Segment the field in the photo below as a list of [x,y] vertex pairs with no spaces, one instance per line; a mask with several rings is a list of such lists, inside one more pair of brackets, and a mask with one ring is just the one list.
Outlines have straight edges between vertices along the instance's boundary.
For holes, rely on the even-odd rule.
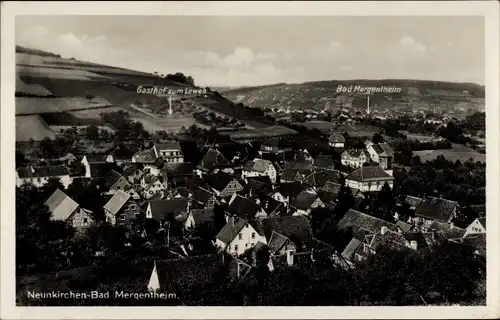
[[22,66],[16,66],[16,73],[22,76],[38,77],[47,78],[57,79],[78,80],[82,80],[91,81],[101,79],[107,79],[108,77],[94,73],[84,70],[65,69],[57,68],[44,67]]
[[100,114],[103,113],[108,113],[122,111],[127,111],[123,108],[117,107],[106,107],[108,108],[89,109],[69,112],[69,113],[78,118],[83,119],[100,119]]
[[16,116],[15,122],[16,128],[16,141],[23,142],[29,141],[31,137],[35,141],[41,141],[44,137],[48,137],[51,139],[55,139],[55,135],[43,121],[38,115],[29,115],[27,116]]
[[422,162],[431,161],[437,158],[438,156],[443,155],[447,160],[455,162],[456,160],[460,160],[461,162],[465,162],[471,158],[476,162],[480,162],[485,163],[486,161],[486,155],[479,153],[475,151],[458,151],[446,149],[441,149],[437,150],[433,150],[413,151],[413,156],[419,156]]
[[106,107],[111,105],[109,102],[101,98],[94,98],[91,100],[82,97],[60,98],[16,97],[15,102],[16,115],[29,115],[42,113],[59,112],[66,112],[66,111]]
[[[163,117],[153,117],[143,113],[137,112],[130,112],[127,110],[130,114],[130,118],[143,124],[145,130],[151,133],[156,132],[154,131],[164,130],[168,132],[175,132],[179,131],[181,127],[188,127],[195,123],[195,119],[190,116],[180,115],[174,115]],[[201,127],[201,125],[196,122],[197,127]]]
[[295,134],[298,132],[292,129],[282,126],[269,126],[269,127],[258,129],[249,129],[232,132],[224,133],[229,137],[234,140],[255,140],[263,138],[267,138],[279,136],[283,136]]
[[25,96],[25,95],[32,96],[51,96],[52,94],[51,92],[44,87],[40,85],[36,84],[27,84],[23,81],[19,75],[20,74],[16,74],[16,95],[20,95]]
[[324,121],[307,121],[309,122],[299,123],[294,123],[294,125],[301,126],[302,126],[310,130],[315,129],[317,129],[321,131],[330,131],[334,129],[334,125],[330,122]]
[[39,115],[48,126],[78,126],[101,125],[102,123],[101,119],[83,118],[83,119],[75,117],[75,116],[68,112],[60,112],[56,113],[52,113],[42,114]]
[[439,140],[439,138],[431,136],[426,135],[422,135],[410,133],[406,131],[400,131],[401,133],[406,135],[408,140],[416,140],[422,142],[430,142]]

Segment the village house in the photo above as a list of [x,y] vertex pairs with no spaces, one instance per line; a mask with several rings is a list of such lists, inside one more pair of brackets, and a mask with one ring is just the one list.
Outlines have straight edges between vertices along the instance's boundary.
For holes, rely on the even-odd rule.
[[[213,254],[211,255],[202,255],[182,258],[163,260],[158,260],[154,261],[147,286],[148,292],[164,293],[167,295],[182,291],[185,286],[196,283],[203,283],[210,275],[209,270],[218,271],[222,263],[219,255]],[[174,295],[171,299],[179,298]]]
[[147,202],[145,213],[146,219],[152,219],[158,222],[162,227],[167,222],[177,218],[184,215],[186,218],[191,210],[190,205],[190,201],[185,198],[174,198],[176,199],[158,200],[151,200]]
[[77,229],[89,226],[93,223],[90,211],[82,208],[72,199],[59,189],[57,189],[45,202],[45,204],[48,208],[51,215],[52,220],[60,221],[64,221],[68,223],[72,226]]
[[143,165],[143,170],[145,174],[147,174],[155,176],[161,175],[163,170],[162,171],[164,162],[166,161],[162,158],[158,158],[152,163],[147,163]]
[[138,151],[132,156],[132,163],[147,164],[151,164],[155,163],[156,159],[157,159],[156,154],[152,147],[148,149],[146,149]]
[[213,209],[217,201],[216,194],[213,192],[203,187],[199,186],[198,186],[193,193],[192,199],[193,199],[195,207],[200,208]]
[[191,229],[200,226],[205,223],[212,223],[213,221],[214,213],[213,209],[192,209],[188,214],[188,215],[184,224],[184,228],[187,229]]
[[319,156],[315,157],[313,162],[315,169],[333,170],[335,169],[334,162],[332,156],[328,155],[317,155]]
[[291,147],[287,146],[283,140],[279,138],[272,138],[262,142],[260,150],[263,153],[279,154],[287,151],[291,150]]
[[20,187],[22,185],[26,183],[30,183],[37,187],[41,187],[47,183],[51,178],[59,179],[66,189],[71,184],[73,179],[70,175],[69,171],[66,167],[57,165],[51,166],[37,166],[21,167],[16,169],[16,186]]
[[139,195],[133,187],[133,186],[125,177],[114,170],[112,170],[102,179],[102,183],[98,184],[100,189],[104,195],[112,195],[116,193],[116,191],[121,190],[131,195],[136,200],[140,199]]
[[271,252],[276,255],[286,254],[289,250],[290,250],[296,253],[297,249],[293,242],[288,238],[283,235],[273,231],[269,240],[269,242],[268,246]]
[[156,143],[154,144],[153,149],[156,158],[162,158],[166,162],[179,163],[184,162],[184,158],[179,142],[175,141],[166,141],[168,142]]
[[271,195],[272,198],[278,201],[285,203],[289,203],[291,198],[292,199],[293,199],[298,195],[305,189],[303,185],[299,182],[294,182],[290,183],[280,183],[275,189]]
[[161,198],[161,197],[165,196],[166,192],[168,189],[168,183],[165,177],[159,176],[150,175],[146,174],[141,178],[141,184],[142,194],[144,198],[149,199],[156,196]]
[[276,183],[277,171],[275,167],[270,160],[257,159],[253,159],[255,160],[247,162],[243,168],[242,173],[242,178],[245,179],[249,177],[264,176],[268,176],[273,184]]
[[308,218],[302,215],[300,216],[283,216],[266,219],[263,221],[262,226],[266,239],[269,239],[268,246],[272,255],[280,255],[285,253],[290,250],[294,252],[301,251],[314,247],[313,234]]
[[393,187],[394,177],[388,173],[378,166],[369,166],[367,167],[361,167],[352,172],[346,176],[345,180],[348,187],[359,189],[363,192],[367,192],[380,191],[386,182],[392,190]]
[[238,193],[234,193],[229,202],[229,205],[227,210],[230,215],[235,215],[247,220],[258,219],[262,219],[268,216],[264,209],[257,203],[238,194]]
[[300,182],[302,182],[303,178],[304,178],[300,171],[296,169],[285,169],[279,176],[280,183]]
[[409,207],[410,210],[414,211],[416,208],[423,200],[422,198],[412,196],[408,195],[405,198],[405,202]]
[[486,217],[475,218],[474,220],[466,229],[466,231],[464,237],[470,234],[485,234],[486,232]]
[[347,262],[352,263],[355,259],[355,254],[364,241],[366,235],[378,233],[382,230],[382,226],[388,230],[397,231],[397,226],[394,224],[389,222],[353,209],[350,209],[338,223],[337,227],[340,231],[345,232],[351,235],[351,240],[342,251],[341,255]]
[[140,213],[140,208],[136,200],[134,200],[131,195],[120,190],[118,190],[104,206],[104,210],[107,221],[114,225],[121,225],[126,227],[130,229],[135,226],[137,217]]
[[367,155],[364,150],[358,149],[351,149],[349,150],[345,150],[341,155],[341,162],[343,166],[349,166],[347,167],[357,168],[361,167],[366,163],[370,160],[369,159]]
[[196,174],[201,177],[205,174],[216,173],[221,171],[232,174],[235,172],[231,165],[229,161],[225,158],[221,152],[215,149],[210,148],[204,156],[201,161],[196,168]]
[[329,146],[333,148],[344,148],[345,146],[345,138],[342,134],[338,133],[334,133],[330,135],[329,140]]
[[236,256],[243,254],[247,250],[255,246],[258,241],[267,244],[265,236],[261,235],[248,221],[237,216],[230,217],[226,224],[216,236],[215,245],[223,251]]
[[415,209],[415,215],[412,219],[412,224],[416,225],[421,227],[424,232],[435,220],[436,222],[450,224],[456,216],[458,212],[459,206],[457,202],[445,199],[427,196],[423,200]]
[[326,206],[317,195],[305,191],[300,193],[297,197],[290,202],[290,206],[292,209],[293,215],[302,215],[309,216],[312,210],[316,208],[323,208]]
[[331,170],[319,169],[304,178],[303,184],[316,190],[316,188],[321,188],[328,182],[333,182],[341,184],[345,183],[344,182],[344,178],[340,171],[336,170]]
[[[354,261],[362,261],[368,258],[369,255],[376,254],[377,249],[382,245],[389,246],[396,249],[403,249],[407,247],[407,242],[403,234],[389,230],[386,226],[382,226],[380,231],[376,232],[378,233],[364,235],[365,236],[363,240],[354,253]],[[417,249],[417,245],[415,240],[411,240],[411,245],[415,246],[415,250]]]
[[243,185],[233,176],[229,174],[222,172],[217,173],[219,174],[207,175],[205,180],[206,180],[214,193],[219,197],[224,199],[230,196],[239,191],[243,190]]
[[178,185],[184,183],[185,180],[191,178],[194,174],[194,170],[193,165],[189,162],[183,162],[181,163],[165,163],[163,166],[163,175],[167,177],[168,180],[174,185]]
[[392,163],[393,163],[394,153],[393,149],[389,145],[389,144],[385,142],[383,143],[374,144],[372,143],[368,144],[367,149],[368,152],[372,161],[379,164],[382,169],[386,170],[391,167]]
[[141,167],[143,167],[142,166],[136,163],[129,163],[127,164],[126,164],[122,167],[123,171],[122,175],[127,178],[127,179],[132,185],[136,185],[140,184],[140,182],[144,174],[144,172]]

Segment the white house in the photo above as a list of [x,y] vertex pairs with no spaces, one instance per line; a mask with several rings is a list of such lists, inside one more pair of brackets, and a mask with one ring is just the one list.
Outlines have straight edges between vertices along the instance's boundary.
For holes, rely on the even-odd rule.
[[242,178],[254,177],[259,176],[268,176],[273,184],[276,183],[277,171],[271,161],[262,159],[255,159],[252,161],[247,162],[243,168],[242,174]]
[[249,224],[249,222],[241,218],[235,216],[230,218],[226,224],[217,235],[215,243],[220,249],[234,255],[242,255],[246,250],[255,246],[259,241],[267,245],[267,241],[265,236],[259,234],[253,226]]
[[344,148],[345,146],[345,139],[343,135],[339,133],[333,133],[329,138],[329,146],[333,148]]
[[369,154],[372,161],[378,163],[384,170],[389,168],[392,164],[394,155],[394,151],[388,144],[384,142],[384,143],[375,144],[371,143],[367,146],[367,150]]
[[394,182],[394,177],[389,173],[385,171],[379,166],[369,166],[367,167],[361,167],[347,175],[345,179],[347,187],[358,189],[363,192],[380,191],[386,182],[392,190]]
[[179,142],[171,140],[173,141],[158,143],[154,143],[153,150],[157,158],[163,158],[167,162],[178,162],[176,163],[184,162],[184,158]]
[[464,236],[465,237],[470,234],[481,234],[486,233],[486,217],[482,217],[480,218],[476,218],[466,229]]
[[368,157],[366,153],[362,150],[360,149],[352,149],[350,150],[345,150],[341,155],[341,161],[342,165],[354,168],[359,168],[359,167],[363,166],[364,163],[368,162]]
[[35,166],[23,167],[16,169],[16,186],[20,187],[22,185],[26,183],[31,183],[37,187],[40,187],[46,184],[51,178],[55,178],[59,179],[66,189],[71,184],[73,179],[70,175],[68,169],[63,166],[56,165],[52,166]]

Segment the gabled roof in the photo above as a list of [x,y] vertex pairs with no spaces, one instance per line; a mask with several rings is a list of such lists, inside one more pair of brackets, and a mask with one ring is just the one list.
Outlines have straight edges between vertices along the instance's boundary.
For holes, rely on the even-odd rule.
[[204,223],[213,221],[214,212],[213,209],[191,209],[191,214],[196,225],[199,225]]
[[394,151],[393,150],[388,143],[384,142],[383,143],[375,144],[372,146],[379,156],[386,157],[391,157],[394,155]]
[[318,195],[310,193],[304,191],[299,194],[296,198],[292,200],[290,205],[296,209],[305,210],[309,209],[314,202],[318,199]]
[[285,169],[281,175],[280,176],[281,181],[301,181],[303,178],[298,169]]
[[452,225],[448,223],[443,223],[436,220],[435,219],[429,227],[428,226],[428,231],[432,232],[433,231],[434,231],[446,239],[457,238],[461,237],[465,234],[466,230]]
[[153,148],[149,148],[151,149],[147,149],[136,152],[133,156],[135,162],[140,163],[154,163],[156,159],[156,156],[154,151]]
[[417,249],[428,247],[428,244],[423,233],[421,232],[404,232],[404,236],[407,242],[416,241],[417,243]]
[[398,220],[395,225],[401,229],[403,233],[409,232],[412,228],[412,225],[402,221]]
[[176,163],[171,162],[169,163],[164,163],[163,165],[163,169],[168,177],[183,176],[193,175],[194,168],[192,164],[190,162],[186,162]]
[[486,230],[486,217],[481,217],[479,218],[478,219],[479,223],[481,223],[481,224]]
[[269,166],[272,166],[272,162],[268,160],[260,159],[255,159],[252,161],[247,162],[243,168],[244,171],[250,171],[262,173],[265,173]]
[[391,181],[395,179],[386,172],[379,166],[368,166],[366,167],[361,167],[350,173],[346,178],[346,180],[350,180],[362,182],[373,181]]
[[347,260],[351,261],[355,253],[361,245],[362,244],[362,240],[356,238],[352,238],[350,242],[348,244],[344,249],[341,254],[341,256]]
[[290,199],[294,198],[304,190],[304,186],[299,182],[293,182],[289,183],[281,183],[277,186],[275,190],[280,193],[285,197],[290,197]]
[[284,208],[284,204],[272,198],[271,196],[267,195],[262,195],[258,197],[261,199],[261,207],[270,215],[273,213],[278,212],[279,210]]
[[405,199],[405,202],[413,208],[415,208],[424,200],[421,198],[412,196],[408,195],[407,195]]
[[338,195],[342,187],[342,185],[338,183],[335,182],[327,181],[322,187],[321,189],[328,192]]
[[250,272],[252,268],[250,265],[237,258],[232,258],[229,263],[229,276],[232,281],[237,281],[242,279],[246,277]]
[[258,191],[266,192],[271,191],[272,187],[272,183],[269,177],[270,176],[258,176],[256,177],[248,177],[247,180],[247,184],[245,185],[245,189],[249,190],[250,189]]
[[248,223],[247,220],[237,217],[231,217],[226,224],[216,236],[216,238],[223,242],[223,243],[228,244],[234,239],[247,223]]
[[452,217],[454,211],[458,206],[457,202],[445,199],[427,196],[416,208],[415,213],[416,216],[425,218],[431,220],[436,220],[443,223],[449,222]]
[[230,182],[231,182],[236,179],[236,178],[229,174],[223,172],[219,172],[216,174],[211,174],[204,177],[210,187],[220,192],[224,190]]
[[138,175],[142,175],[143,174],[142,170],[142,166],[136,163],[127,163],[121,168],[123,168],[123,172],[122,175],[126,177],[132,176],[138,174]]
[[121,177],[120,173],[114,170],[109,170],[111,171],[107,172],[103,178],[103,187],[106,189],[104,190],[109,190],[114,183]]
[[327,191],[323,189],[319,189],[321,190],[318,190],[317,194],[321,201],[325,204],[329,204],[329,205],[335,202],[338,197],[338,193],[335,193]]
[[175,217],[180,214],[187,210],[188,203],[188,199],[182,198],[173,198],[175,199],[161,200],[157,200],[147,201],[151,209],[152,218],[156,220],[162,220],[171,217]]
[[198,166],[199,169],[206,171],[210,171],[213,169],[223,167],[230,167],[230,164],[228,160],[223,156],[221,152],[215,149],[210,148],[202,159],[199,165]]
[[319,155],[315,158],[314,159],[314,166],[320,168],[326,168],[330,169],[334,167],[334,162],[332,157],[328,155]]
[[97,178],[104,177],[113,170],[119,170],[118,166],[114,163],[91,163],[89,164],[90,170],[90,174],[92,178]]
[[353,158],[359,158],[362,154],[366,155],[364,151],[365,150],[359,149],[349,149],[344,151],[343,154],[346,154]]
[[57,165],[50,166],[43,166],[25,167],[21,167],[17,169],[17,173],[21,179],[27,178],[46,177],[55,177],[69,175],[69,171],[66,167]]
[[45,204],[48,208],[51,213],[54,220],[62,220],[64,221],[70,217],[78,207],[79,205],[62,191],[58,188],[45,202]]
[[322,187],[328,182],[343,183],[343,178],[339,170],[333,170],[319,169],[309,175],[305,177],[303,183],[304,183],[310,186],[317,187]]
[[345,143],[345,138],[342,134],[338,133],[332,133],[329,138],[329,142],[332,143]]
[[263,221],[262,226],[264,234],[268,240],[271,237],[273,232],[278,233],[294,241],[299,241],[305,244],[309,243],[312,239],[313,235],[311,227],[308,218],[299,215],[297,216],[284,216],[278,217],[268,218]]
[[167,140],[169,141],[164,141],[159,143],[155,143],[154,146],[158,151],[165,150],[181,150],[181,148],[179,142],[174,140]]
[[183,288],[205,282],[207,278],[210,274],[219,270],[218,268],[221,264],[219,255],[212,254],[214,255],[199,255],[185,258],[165,260],[158,260],[154,263],[157,273],[161,291],[164,292],[181,292]]
[[261,209],[260,205],[251,200],[244,197],[236,193],[227,210],[229,213],[234,214],[241,218],[245,219],[249,219],[254,218]]
[[88,163],[105,163],[108,156],[109,155],[85,155],[84,157],[86,158]]
[[338,223],[337,226],[339,229],[343,229],[352,228],[354,234],[358,239],[360,235],[364,235],[367,231],[371,233],[376,233],[380,231],[383,225],[384,226],[391,230],[396,230],[396,225],[392,223],[378,218],[358,211],[356,210],[350,209]]
[[304,174],[308,174],[314,170],[314,166],[312,162],[310,161],[295,160],[293,161],[284,163],[284,169],[296,169],[300,171],[300,172]]
[[131,197],[131,195],[124,192],[120,190],[118,190],[104,206],[104,209],[108,211],[112,214],[114,214],[118,213]]
[[286,242],[291,240],[289,239],[283,235],[274,231],[273,230],[269,241],[268,244],[269,249],[273,252],[279,252],[286,243]]
[[202,187],[198,186],[194,192],[193,195],[193,199],[199,203],[205,205],[207,205],[210,200],[214,197],[215,197],[215,194],[206,189]]

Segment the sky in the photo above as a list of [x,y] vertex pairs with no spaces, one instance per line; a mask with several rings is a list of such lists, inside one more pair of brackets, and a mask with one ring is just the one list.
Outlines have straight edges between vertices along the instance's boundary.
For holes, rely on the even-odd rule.
[[375,16],[369,17],[323,16],[110,16],[16,16],[16,44],[57,53],[63,57],[127,68],[139,71],[169,73],[181,72],[194,78],[196,86],[252,86],[286,82],[297,83],[309,81],[363,79],[410,79],[470,82],[484,85],[485,79],[484,19],[480,17],[425,16],[419,17]]

